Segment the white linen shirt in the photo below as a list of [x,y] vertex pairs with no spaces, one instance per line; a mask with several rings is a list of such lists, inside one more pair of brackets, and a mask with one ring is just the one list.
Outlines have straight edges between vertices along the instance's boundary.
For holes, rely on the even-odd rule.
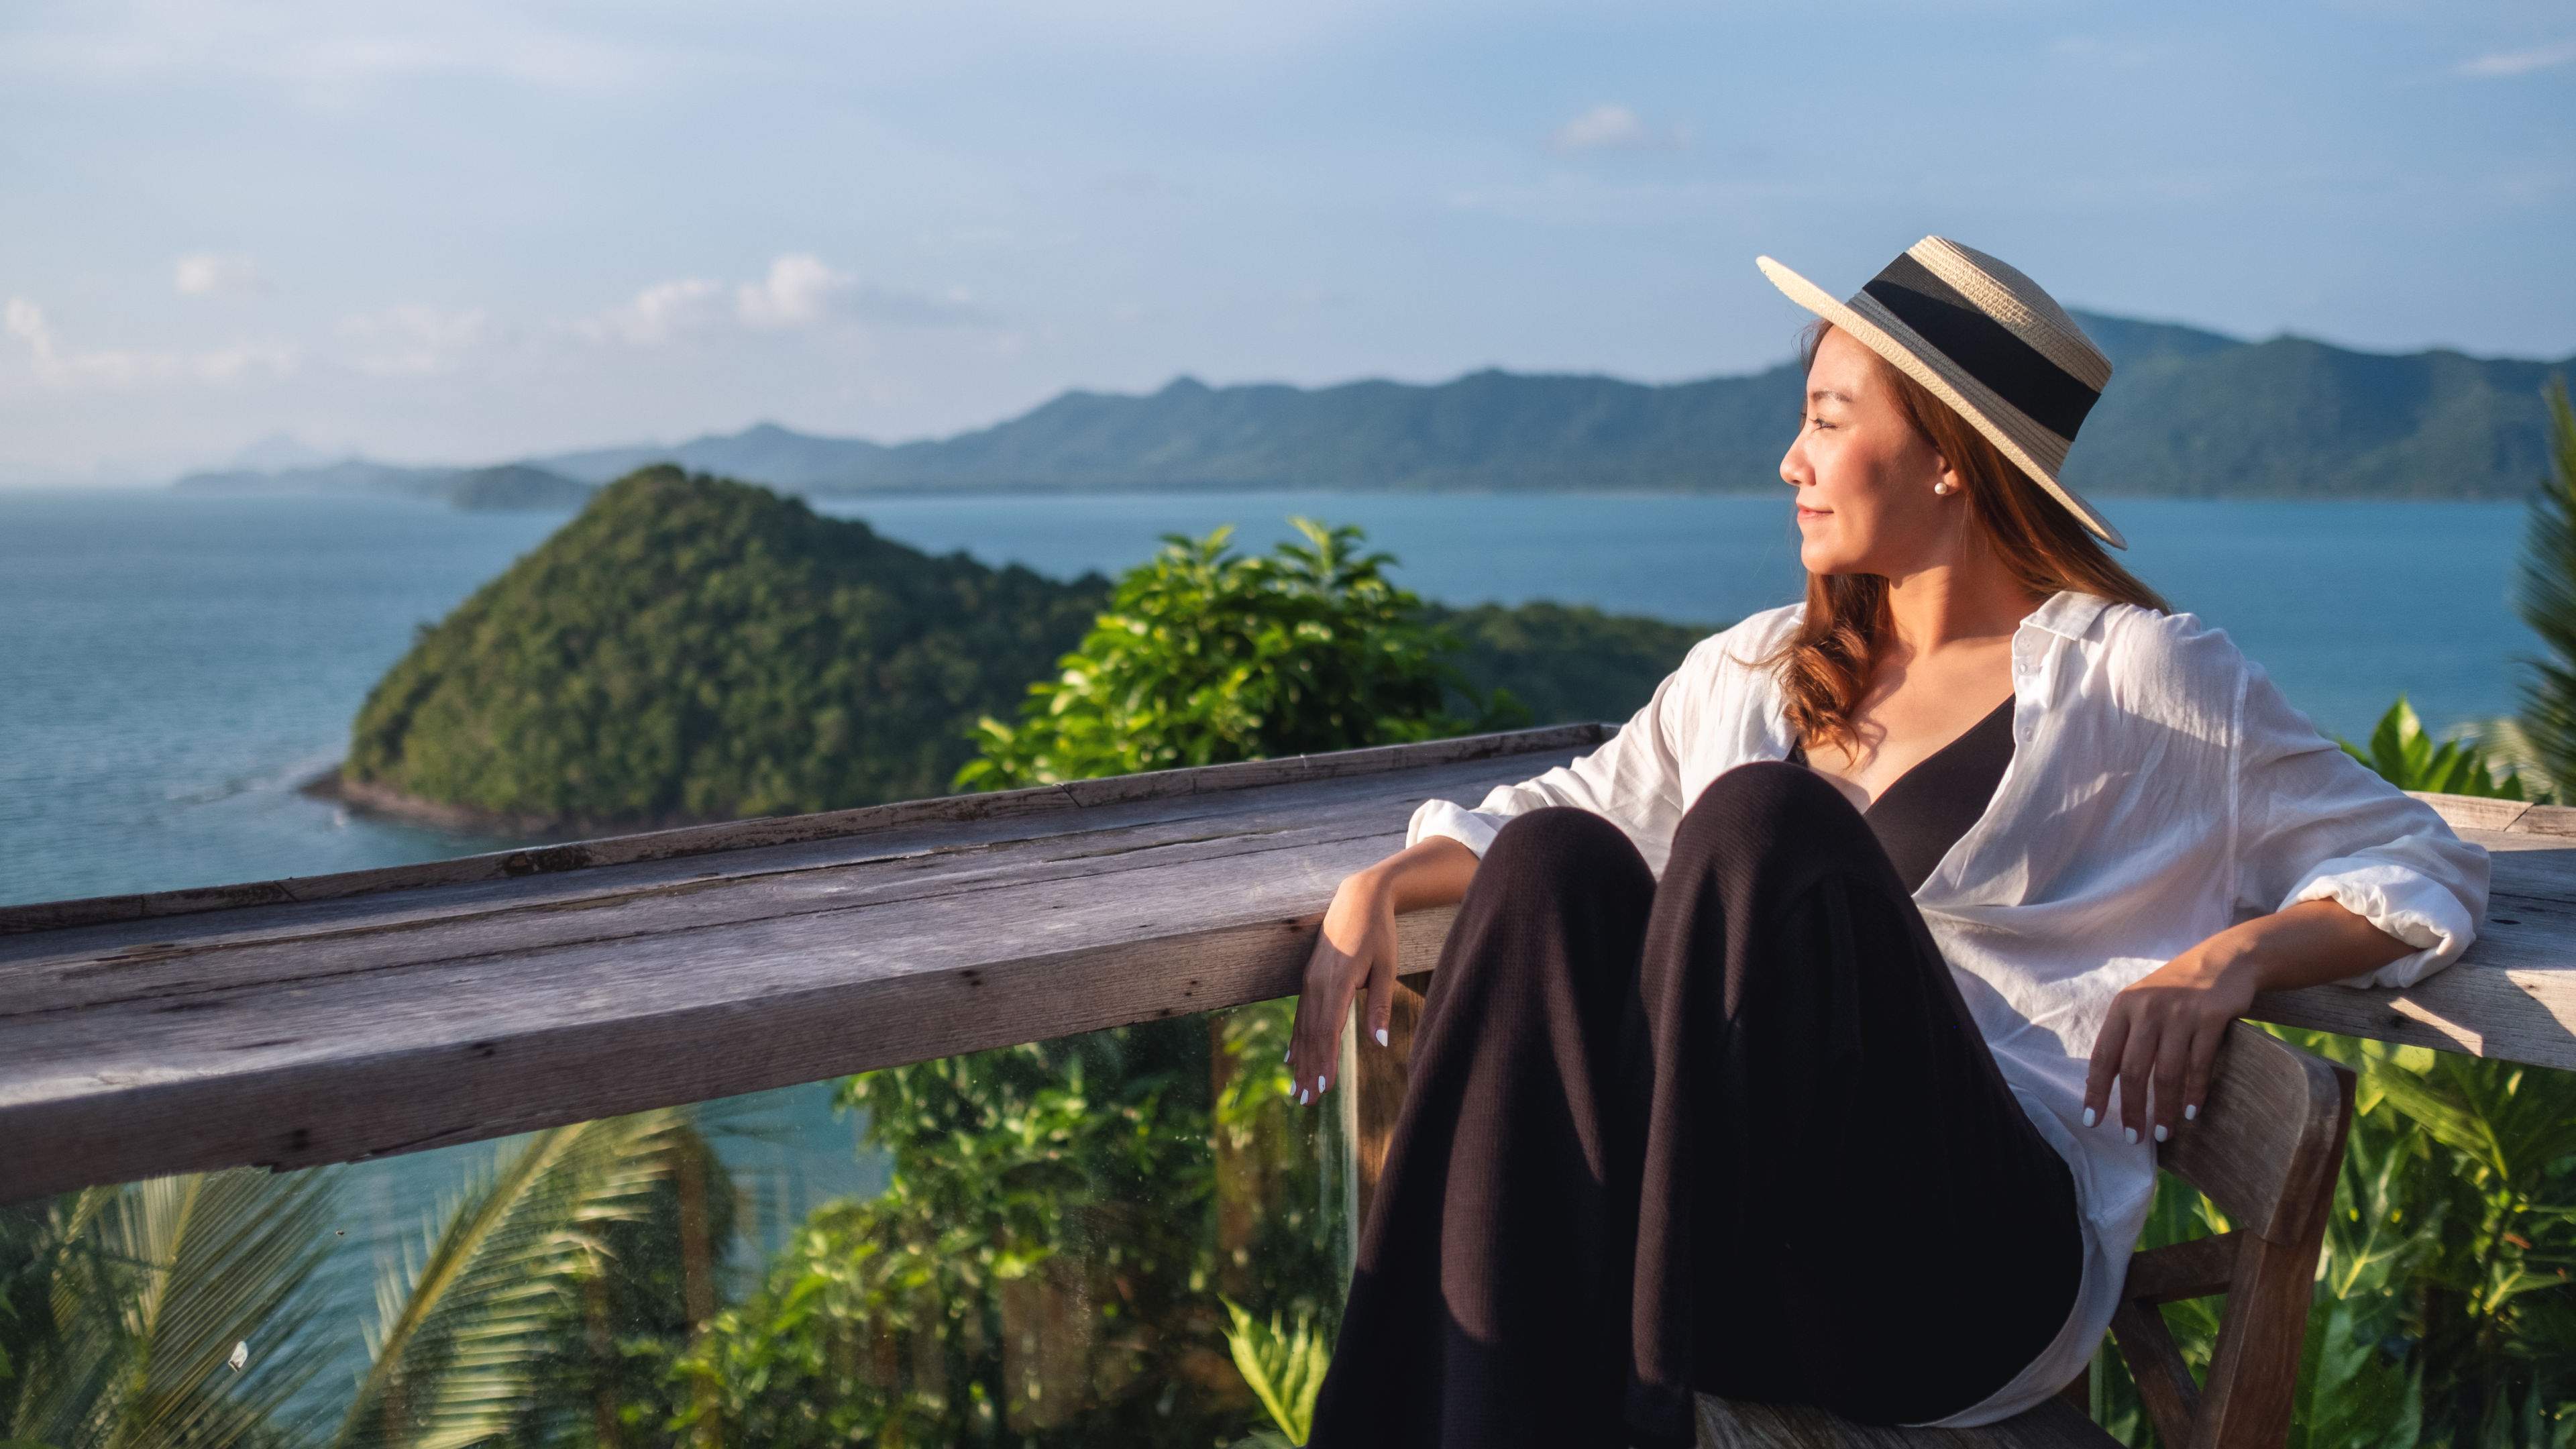
[[[2022,622],[2012,641],[2014,756],[1985,811],[1913,896],[2012,1092],[2074,1176],[2086,1256],[2072,1314],[2048,1348],[2002,1389],[1940,1424],[1965,1428],[2004,1419],[2055,1393],[2085,1367],[2108,1324],[2156,1183],[2152,1143],[2127,1143],[2113,1113],[2097,1130],[2080,1125],[2088,1058],[2109,1002],[2123,988],[2229,925],[2313,899],[2332,899],[2418,950],[2345,985],[2407,986],[2452,962],[2470,945],[2487,904],[2487,853],[2458,839],[2429,807],[2402,794],[2320,736],[2221,630],[2087,595],[2060,592]],[[1482,854],[1508,817],[1545,806],[1578,806],[1616,822],[1660,876],[1682,814],[1716,776],[1746,762],[1784,759],[1795,742],[1774,672],[1758,666],[1803,615],[1796,606],[1761,613],[1700,643],[1618,735],[1590,754],[1520,784],[1496,787],[1474,811],[1437,799],[1414,812],[1407,843],[1444,835]]]

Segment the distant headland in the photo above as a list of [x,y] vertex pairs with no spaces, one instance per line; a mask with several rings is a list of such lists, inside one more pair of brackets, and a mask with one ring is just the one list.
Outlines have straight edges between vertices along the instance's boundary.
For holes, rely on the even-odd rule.
[[[591,487],[660,461],[807,494],[1170,489],[1725,493],[1768,489],[1797,412],[1799,372],[1789,363],[1759,373],[1654,386],[1604,377],[1476,372],[1436,386],[1369,381],[1311,389],[1280,385],[1207,386],[1186,376],[1147,396],[1070,391],[1021,416],[953,437],[897,444],[807,435],[771,423],[669,446],[637,445],[558,454],[482,469],[401,467],[353,458],[329,463],[190,474],[175,485],[188,491],[432,496],[475,508],[571,508]],[[2070,482],[2103,495],[2221,498],[2513,499],[2525,495],[2546,469],[2540,389],[2551,374],[2576,371],[2576,361],[2482,359],[2442,350],[2399,355],[2358,352],[2288,335],[2257,343],[2189,327],[2078,313],[2118,370],[2068,460]]]

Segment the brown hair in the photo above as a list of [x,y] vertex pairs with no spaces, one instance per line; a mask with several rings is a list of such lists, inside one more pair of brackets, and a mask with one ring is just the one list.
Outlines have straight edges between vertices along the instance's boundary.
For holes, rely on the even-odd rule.
[[[2115,561],[2073,515],[2008,459],[1983,433],[1917,381],[1872,354],[1878,373],[1890,386],[1908,423],[1956,472],[1963,483],[1972,539],[1992,553],[2010,575],[2034,595],[2081,592],[2168,613],[2165,600]],[[1887,581],[1882,575],[1808,575],[1804,620],[1765,662],[1778,670],[1791,726],[1806,740],[1849,745],[1853,740],[1852,719],[1869,687],[1890,628]],[[1809,368],[1830,324],[1819,320],[1802,333],[1802,355]]]

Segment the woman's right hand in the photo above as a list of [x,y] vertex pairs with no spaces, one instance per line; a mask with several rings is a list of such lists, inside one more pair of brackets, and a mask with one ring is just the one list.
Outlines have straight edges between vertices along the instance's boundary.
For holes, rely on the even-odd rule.
[[1398,951],[1395,893],[1382,863],[1345,878],[1337,889],[1307,963],[1288,1051],[1288,1065],[1301,1105],[1323,1095],[1337,1066],[1340,1031],[1363,985],[1371,992],[1364,1032],[1383,1047],[1391,1012]]
[[1314,1101],[1328,1089],[1337,1070],[1340,1033],[1363,986],[1368,990],[1368,1008],[1361,1030],[1370,1043],[1383,1049],[1392,1014],[1399,954],[1396,913],[1463,899],[1478,862],[1474,853],[1456,841],[1434,836],[1342,880],[1329,907],[1307,964],[1286,1061],[1301,1104]]

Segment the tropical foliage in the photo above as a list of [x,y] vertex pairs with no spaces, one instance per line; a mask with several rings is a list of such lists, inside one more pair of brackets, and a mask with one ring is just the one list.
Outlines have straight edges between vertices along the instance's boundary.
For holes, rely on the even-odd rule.
[[1331,1358],[1331,1346],[1310,1316],[1300,1314],[1292,1329],[1283,1329],[1281,1315],[1274,1311],[1266,1324],[1229,1298],[1223,1301],[1232,1325],[1228,1333],[1234,1364],[1278,1427],[1274,1433],[1296,1449],[1301,1449],[1310,1437],[1314,1410]]
[[[320,1276],[344,1211],[340,1172],[192,1174],[76,1193],[0,1219],[0,1436],[59,1449],[375,1446],[450,1449],[479,1444],[670,1443],[661,1427],[676,1416],[667,1369],[690,1329],[676,1302],[657,1315],[644,1299],[664,1277],[699,1277],[711,1305],[714,1262],[731,1236],[730,1192],[688,1113],[664,1111],[549,1130],[518,1141],[460,1184],[432,1215],[418,1249],[386,1267],[365,1332],[365,1370],[345,1392],[317,1378],[344,1333],[320,1316],[329,1297]],[[697,1232],[687,1220],[692,1197],[703,1209]]]
[[2381,718],[2365,746],[2342,740],[2342,749],[2403,790],[2522,800],[2526,793],[2518,774],[2509,769],[2501,780],[2495,778],[2486,748],[2474,738],[2433,742],[2406,697],[2401,695]]
[[[686,1177],[705,1173],[708,1154],[685,1112],[661,1111],[540,1131],[450,1195],[420,1253],[389,1266],[378,1283],[378,1313],[366,1332],[371,1366],[353,1393],[329,1443],[354,1449],[458,1449],[502,1439],[539,1443],[555,1438],[541,1414],[531,1423],[541,1372],[559,1365],[569,1340],[589,1338],[608,1307],[597,1299],[650,1278],[644,1272],[615,1273],[613,1228],[649,1219],[657,1197],[685,1198]],[[723,1241],[708,1225],[695,1236],[702,1245]],[[580,1376],[556,1372],[554,1388]]]
[[720,1417],[729,1433],[765,1445],[1202,1445],[1241,1433],[1259,1411],[1228,1359],[1219,1291],[1288,1305],[1312,1322],[1334,1308],[1338,1254],[1311,1114],[1287,1112],[1284,1012],[1276,1005],[958,1057],[851,1079],[844,1100],[867,1113],[869,1139],[892,1156],[892,1183],[879,1198],[835,1204],[811,1216],[750,1298],[719,1315],[683,1369],[703,1391],[684,1427]]
[[70,1449],[142,1449],[157,1445],[264,1446],[289,1442],[277,1420],[318,1368],[318,1346],[308,1332],[319,1303],[313,1280],[331,1241],[327,1226],[336,1182],[328,1172],[286,1177],[243,1171],[178,1177],[67,1194],[48,1203],[0,1211],[0,1438]]
[[1456,638],[1428,623],[1423,602],[1384,577],[1391,555],[1359,552],[1362,530],[1293,519],[1305,543],[1284,542],[1269,556],[1242,556],[1230,548],[1231,527],[1196,540],[1171,534],[1154,560],[1126,574],[1079,647],[1059,660],[1060,676],[1033,684],[1015,725],[987,717],[975,727],[982,754],[956,777],[960,788],[1001,788],[1430,738],[1522,722],[1528,715],[1507,698],[1464,698],[1464,716],[1445,712],[1453,695],[1468,695],[1463,674],[1440,656],[1457,648]]
[[[2405,1449],[2409,1446],[2562,1446],[2576,1441],[2576,1260],[2576,1075],[2434,1051],[2284,1029],[2283,1037],[2352,1066],[2360,1075],[2355,1118],[2321,1261],[2303,1359],[2291,1449]],[[2225,1218],[2206,1198],[2167,1176],[2153,1208],[2144,1241],[2150,1246],[2227,1230]],[[2133,1446],[2154,1443],[2123,1371],[2097,1374],[2097,1417]],[[2217,1330],[2217,1300],[2170,1305],[2166,1315],[2193,1366],[2205,1369]]]
[[2550,471],[2532,498],[2517,600],[2518,611],[2548,649],[2547,657],[2532,662],[2523,693],[2519,732],[2543,773],[2552,781],[2576,781],[2576,418],[2563,377],[2553,377],[2545,393]]

